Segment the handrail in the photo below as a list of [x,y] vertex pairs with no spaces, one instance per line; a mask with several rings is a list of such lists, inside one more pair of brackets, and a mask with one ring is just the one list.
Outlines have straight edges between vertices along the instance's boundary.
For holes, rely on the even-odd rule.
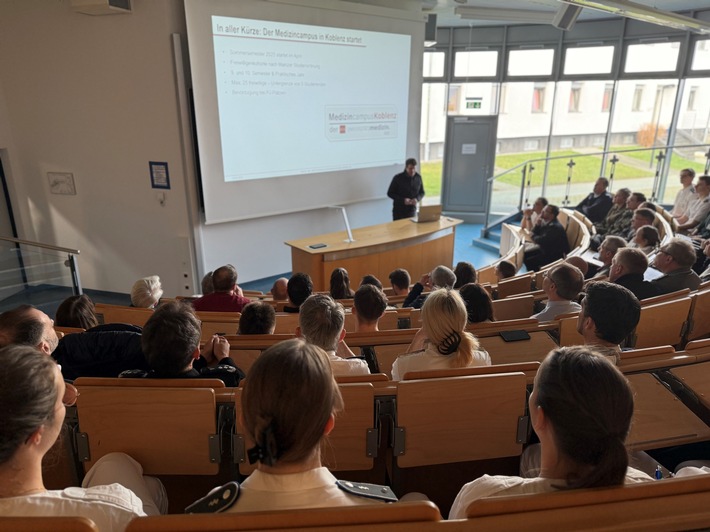
[[28,245],[50,250],[64,252],[73,254],[77,255],[80,254],[80,251],[69,248],[54,246],[46,244],[8,237],[0,236],[0,241],[6,241],[18,244]]
[[574,155],[569,155],[550,157],[544,157],[533,159],[529,159],[524,162],[506,170],[487,179],[488,182],[492,182],[504,175],[533,162],[546,161],[550,161],[558,159],[568,159],[572,158],[594,156],[633,152],[665,150],[680,148],[708,147],[708,143],[704,144],[679,145],[663,146],[659,146],[647,148],[641,148],[618,150],[584,153],[578,153]]

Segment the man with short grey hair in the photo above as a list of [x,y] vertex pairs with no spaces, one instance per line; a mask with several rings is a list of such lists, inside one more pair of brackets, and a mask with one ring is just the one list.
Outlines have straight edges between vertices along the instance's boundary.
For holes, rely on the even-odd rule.
[[659,290],[661,294],[669,293],[687,288],[695,291],[701,283],[700,277],[691,269],[696,260],[696,254],[692,245],[683,239],[675,237],[661,247],[653,262],[653,266],[665,275],[651,281]]
[[301,304],[299,315],[299,325],[296,330],[296,336],[301,337],[309,343],[320,347],[328,354],[331,367],[334,375],[357,375],[370,373],[367,363],[363,360],[358,358],[344,358],[338,355],[339,352],[353,357],[352,353],[343,342],[346,333],[344,327],[345,318],[343,306],[325,294],[313,294]]
[[430,290],[441,288],[447,288],[452,289],[456,281],[456,276],[451,269],[443,265],[436,266],[430,273],[422,275],[420,281],[414,284],[402,305],[403,308],[411,307],[417,309],[421,308],[428,294],[421,294],[425,289]]

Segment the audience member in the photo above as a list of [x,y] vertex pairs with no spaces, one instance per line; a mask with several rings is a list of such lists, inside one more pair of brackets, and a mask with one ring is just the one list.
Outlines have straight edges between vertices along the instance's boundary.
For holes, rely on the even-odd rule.
[[475,267],[470,262],[460,261],[456,265],[453,271],[456,278],[453,288],[458,289],[463,286],[470,283],[476,283],[477,279],[477,273]]
[[687,214],[678,218],[678,232],[683,233],[687,233],[692,229],[699,225],[710,213],[710,176],[704,175],[699,177],[695,188],[697,198],[689,203]]
[[62,490],[47,490],[43,480],[43,458],[58,438],[66,415],[66,407],[75,404],[78,393],[72,385],[65,383],[55,362],[30,346],[11,345],[0,351],[3,367],[0,377],[0,442],[0,515],[5,517],[60,516],[81,516],[92,520],[100,530],[123,531],[134,517],[159,514],[167,511],[166,491],[157,479],[143,477],[141,465],[124,453],[110,453],[97,460],[83,479],[82,487],[72,487]]
[[558,220],[559,208],[554,205],[548,204],[542,211],[540,219],[533,229],[531,237],[534,244],[526,247],[524,258],[524,263],[529,271],[537,271],[543,266],[563,257],[569,250],[569,244],[565,230]]
[[407,295],[410,289],[411,279],[407,270],[399,268],[394,270],[389,274],[389,278],[393,291],[396,296]]
[[[610,359],[613,363],[618,363],[621,350],[620,344],[633,332],[640,319],[640,304],[637,298],[627,289],[622,286],[608,282],[601,281],[588,284],[586,288],[585,296],[582,300],[577,326],[578,333],[584,337],[585,345],[595,346],[599,352]],[[623,249],[624,254],[628,253],[629,249]]]
[[217,378],[223,380],[228,387],[236,387],[245,376],[229,356],[229,342],[222,336],[214,335],[212,339],[206,343],[204,350],[200,353],[201,324],[190,305],[177,301],[171,301],[159,307],[146,323],[143,329],[142,346],[150,370],[131,370],[122,372],[119,377],[144,378]]
[[602,221],[594,224],[597,234],[592,237],[590,247],[596,251],[603,240],[604,236],[609,235],[621,236],[627,234],[630,228],[633,211],[627,207],[627,201],[632,192],[627,188],[620,188],[614,195],[613,204],[606,216]]
[[610,235],[605,237],[599,249],[599,259],[602,263],[601,267],[595,267],[593,269],[591,264],[589,267],[587,277],[591,277],[592,280],[602,280],[607,278],[609,274],[609,270],[614,256],[620,248],[626,247],[626,242],[623,238],[616,236]]
[[613,201],[611,194],[607,191],[609,184],[608,178],[600,177],[596,181],[592,192],[576,206],[576,210],[582,212],[588,219],[594,223],[598,223],[602,221],[612,207]]
[[511,262],[506,260],[502,260],[496,264],[495,269],[495,274],[498,282],[515,276],[517,272],[516,266]]
[[473,502],[485,497],[543,493],[569,489],[602,487],[653,480],[646,474],[628,467],[628,456],[625,444],[634,410],[633,393],[625,377],[607,360],[588,347],[575,346],[557,348],[548,355],[538,370],[529,400],[529,409],[533,428],[540,439],[539,453],[540,459],[539,475],[535,469],[535,478],[485,475],[463,486],[451,508],[448,519],[465,519],[468,506]]
[[14,309],[4,312],[0,316],[0,347],[5,347],[12,344],[21,345],[28,345],[37,349],[47,355],[51,355],[57,347],[59,340],[54,328],[54,322],[45,313],[30,305],[20,305]]
[[545,308],[540,312],[530,317],[543,321],[549,321],[555,319],[558,315],[580,311],[580,305],[572,300],[576,299],[583,286],[583,275],[579,269],[567,263],[563,263],[553,267],[543,275],[543,289],[548,299]]
[[493,308],[491,297],[487,290],[476,283],[469,283],[460,288],[459,292],[464,303],[467,313],[467,323],[477,323],[494,321]]
[[98,325],[98,321],[95,312],[94,302],[85,294],[67,297],[58,307],[56,312],[54,325],[58,327],[68,327],[86,329],[90,329]]
[[221,312],[241,312],[244,306],[251,301],[243,296],[240,289],[237,284],[237,272],[233,265],[225,265],[215,270],[212,276],[214,289],[213,293],[205,295],[193,301],[192,304],[196,311]]
[[287,284],[288,299],[290,304],[283,307],[284,312],[297,313],[300,311],[300,307],[303,303],[313,292],[313,285],[310,276],[304,273],[296,273],[292,275]]
[[645,253],[641,249],[629,248],[619,249],[613,259],[609,274],[609,281],[624,287],[630,291],[640,300],[659,295],[659,289],[649,281],[644,280],[644,274],[648,267],[648,260]]
[[333,270],[330,279],[330,295],[335,299],[350,299],[354,296],[354,292],[350,287],[350,279],[347,270],[343,268],[337,268]]
[[361,285],[356,292],[354,296],[354,303],[352,308],[352,312],[356,319],[357,323],[356,332],[373,332],[378,331],[378,323],[385,311],[387,306],[387,298],[382,290],[373,285]]
[[699,276],[690,268],[695,264],[696,256],[693,246],[689,242],[677,237],[661,247],[653,262],[654,267],[665,275],[651,281],[659,290],[663,294],[687,288],[691,290],[696,290],[701,282]]
[[383,290],[383,286],[381,282],[378,278],[371,274],[370,274],[363,276],[363,277],[361,281],[360,286],[365,285],[372,285],[380,289],[381,290]]
[[547,199],[543,197],[538,197],[533,204],[532,208],[527,208],[523,210],[522,215],[521,228],[527,231],[531,231],[536,224],[539,217],[544,207],[549,203]]
[[163,292],[159,276],[154,275],[137,280],[132,287],[131,294],[131,306],[141,308],[152,309],[156,307],[159,301],[162,296]]
[[262,301],[256,301],[248,304],[243,308],[239,321],[239,326],[236,334],[243,335],[273,334],[276,326],[276,313],[273,306]]
[[636,248],[640,250],[647,255],[654,251],[660,243],[660,236],[658,231],[654,226],[646,225],[641,227],[637,230],[633,240],[629,245],[629,247]]
[[646,197],[643,193],[639,192],[633,192],[629,197],[626,202],[627,208],[631,210],[631,211],[635,211],[642,203],[646,201]]
[[425,194],[422,178],[416,171],[417,161],[413,158],[408,158],[405,162],[405,170],[394,176],[389,186],[387,194],[393,201],[393,221],[411,217],[416,214],[417,204],[420,203]]
[[656,212],[658,212],[658,206],[654,203],[649,201],[645,201],[639,205],[639,208],[643,208],[648,209],[655,213]]
[[201,294],[206,295],[210,294],[214,292],[214,286],[212,277],[213,273],[212,271],[206,273],[201,282]]
[[227,512],[277,511],[281,510],[371,504],[383,497],[383,490],[392,491],[384,486],[370,492],[367,496],[357,495],[349,482],[338,481],[321,463],[321,450],[323,442],[334,427],[336,415],[343,409],[343,401],[329,365],[329,359],[322,349],[298,339],[292,339],[277,344],[264,351],[257,359],[251,369],[242,394],[243,425],[248,438],[255,446],[248,450],[249,463],[257,462],[256,469],[239,487],[238,498]]
[[466,307],[459,293],[451,288],[442,288],[432,292],[423,304],[421,313],[422,327],[417,333],[406,354],[398,357],[392,366],[392,379],[399,382],[407,372],[422,370],[471,367],[491,364],[490,357],[486,351],[481,349],[476,338],[466,330],[468,319]]
[[425,290],[434,290],[440,288],[452,288],[456,283],[456,277],[453,271],[446,266],[440,265],[433,269],[430,273],[422,275],[420,281],[414,284],[402,305],[403,308],[421,308],[428,295],[421,293]]
[[634,212],[631,221],[631,228],[625,236],[627,243],[632,243],[634,239],[636,231],[641,227],[648,225],[652,227],[656,220],[655,211],[648,209],[639,207]]
[[674,218],[680,218],[688,215],[688,209],[690,204],[695,198],[696,191],[693,185],[693,181],[695,177],[695,170],[691,168],[686,168],[680,171],[679,177],[682,187],[676,195],[673,208],[671,213]]
[[296,331],[296,335],[326,351],[334,375],[348,375],[369,374],[368,364],[363,360],[358,358],[341,358],[338,353],[346,354],[352,357],[352,354],[343,341],[345,336],[344,321],[344,310],[341,304],[333,300],[330,296],[323,294],[312,294],[301,306],[301,310],[299,314],[299,325]]
[[272,286],[271,291],[272,296],[274,301],[284,301],[288,299],[288,289],[287,291],[288,283],[288,279],[282,277],[275,280]]

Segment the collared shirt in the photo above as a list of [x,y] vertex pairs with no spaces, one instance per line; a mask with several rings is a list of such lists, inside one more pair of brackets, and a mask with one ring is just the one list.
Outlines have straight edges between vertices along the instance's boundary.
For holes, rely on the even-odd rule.
[[546,306],[541,312],[530,316],[540,321],[549,321],[554,319],[559,315],[569,313],[578,312],[582,309],[578,303],[566,300],[560,301],[548,301]]
[[695,221],[699,223],[703,221],[710,212],[710,196],[703,197],[699,197],[692,202],[690,204],[688,208],[688,217],[689,221]]
[[350,494],[337,487],[335,478],[324,466],[306,471],[290,474],[271,474],[256,470],[240,485],[239,496],[236,502],[227,512],[238,512],[269,511],[372,504],[378,504],[378,501]]
[[676,196],[672,213],[673,216],[680,216],[687,215],[690,203],[697,198],[695,187],[691,185],[690,187],[683,188],[679,190]]
[[[401,380],[407,372],[427,370],[446,369],[452,369],[452,359],[453,355],[441,355],[432,344],[428,344],[426,349],[412,353],[400,355],[395,361],[392,368],[392,380],[397,381]],[[486,366],[491,365],[490,355],[484,350],[476,350],[473,353],[472,363],[467,367]]]
[[0,498],[0,515],[5,516],[25,517],[36,516],[79,516],[86,517],[95,522],[99,530],[120,532],[124,530],[133,518],[146,515],[141,500],[131,491],[119,484],[111,484],[87,488],[71,487],[61,490],[53,490],[17,497]]
[[370,374],[369,368],[367,364],[364,360],[356,358],[346,359],[339,356],[333,351],[327,351],[332,371],[335,376],[356,375],[365,375]]

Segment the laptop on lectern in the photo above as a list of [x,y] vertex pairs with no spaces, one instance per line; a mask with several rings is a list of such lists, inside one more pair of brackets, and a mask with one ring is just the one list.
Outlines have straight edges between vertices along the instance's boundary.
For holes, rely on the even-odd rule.
[[420,208],[417,216],[411,219],[417,223],[422,223],[438,221],[440,219],[443,205],[439,204],[435,205],[420,206]]

